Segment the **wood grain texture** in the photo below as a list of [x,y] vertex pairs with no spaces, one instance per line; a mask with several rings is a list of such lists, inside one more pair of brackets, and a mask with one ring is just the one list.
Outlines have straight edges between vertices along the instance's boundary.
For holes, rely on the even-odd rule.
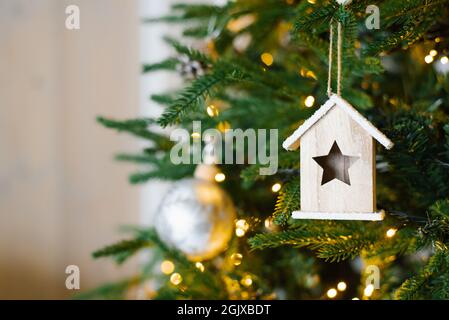
[[[343,110],[336,106],[329,111],[301,137],[301,170],[301,212],[352,213],[375,213],[375,181],[374,142],[372,137]],[[344,155],[358,157],[360,158],[352,164],[348,170],[351,184],[349,185],[336,179],[321,185],[322,181],[323,170],[313,158],[314,157],[327,155],[335,141]]]

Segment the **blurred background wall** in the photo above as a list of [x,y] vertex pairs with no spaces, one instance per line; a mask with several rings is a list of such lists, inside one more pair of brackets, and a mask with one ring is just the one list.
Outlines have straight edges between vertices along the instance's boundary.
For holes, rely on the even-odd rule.
[[[0,0],[0,299],[29,299],[70,298],[75,292],[65,288],[65,268],[71,264],[79,266],[81,274],[81,291],[131,275],[138,270],[138,257],[118,268],[108,259],[94,261],[91,257],[92,251],[125,237],[117,231],[120,225],[151,224],[161,198],[171,184],[154,181],[138,187],[128,185],[127,175],[137,167],[113,161],[113,153],[137,150],[142,143],[131,137],[119,134],[101,127],[94,121],[97,114],[120,119],[142,116],[156,117],[162,110],[149,99],[149,95],[179,88],[181,81],[176,75],[161,72],[141,76],[141,63],[157,62],[172,53],[162,39],[163,35],[177,35],[177,29],[163,24],[142,24],[140,19],[167,14],[175,0]],[[80,30],[66,30],[66,8],[69,4],[80,7]],[[184,0],[184,2],[207,2],[211,0]]]
[[[92,251],[122,237],[117,231],[118,225],[139,223],[139,189],[128,185],[127,176],[132,167],[112,161],[114,152],[136,149],[135,140],[100,127],[95,121],[95,116],[99,114],[118,118],[135,117],[139,111],[139,2],[134,0],[0,0],[0,298],[65,298],[74,293],[65,288],[65,267],[70,264],[79,265],[81,273],[81,289],[85,290],[135,271],[136,261],[118,269],[108,260],[93,261],[90,255]],[[70,31],[65,28],[65,7],[71,3],[81,8],[81,29]]]

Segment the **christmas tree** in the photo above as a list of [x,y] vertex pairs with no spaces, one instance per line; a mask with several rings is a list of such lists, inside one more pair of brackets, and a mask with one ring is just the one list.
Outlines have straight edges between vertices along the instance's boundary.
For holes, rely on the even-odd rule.
[[[183,28],[183,39],[166,39],[173,48],[173,56],[154,64],[143,66],[143,73],[162,70],[176,73],[185,80],[184,90],[151,96],[166,110],[158,119],[142,118],[119,120],[101,117],[97,120],[106,127],[131,134],[149,142],[139,154],[119,154],[117,160],[134,162],[140,166],[139,171],[130,175],[131,184],[142,184],[154,178],[175,181],[157,216],[161,216],[157,229],[142,227],[129,228],[129,238],[94,252],[94,258],[111,257],[121,264],[131,256],[147,250],[152,252],[137,276],[120,282],[108,284],[85,295],[98,298],[214,299],[449,299],[449,80],[446,74],[449,70],[449,1],[433,0],[405,0],[373,1],[267,0],[235,0],[223,5],[177,4],[169,16],[148,19],[147,23],[180,24]],[[336,85],[338,47],[336,43],[337,25],[341,25],[341,95],[395,143],[391,151],[377,146],[377,206],[385,212],[383,221],[292,220],[292,212],[300,209],[300,152],[288,152],[282,148],[282,142],[327,100],[328,73],[330,61],[332,86]],[[194,127],[194,121],[201,121],[201,131],[216,127],[221,133],[231,128],[250,129],[277,129],[279,133],[276,149],[265,153],[278,155],[278,169],[274,175],[260,174],[266,163],[245,159],[244,164],[219,164],[215,167],[203,165],[208,181],[192,177],[198,165],[194,163],[175,164],[170,156],[175,144],[160,128],[186,128],[191,134],[190,141],[206,144]],[[225,217],[217,218],[198,203],[193,190],[214,193],[214,204]],[[169,218],[175,215],[179,222],[174,230]],[[329,53],[331,29],[334,36],[333,50]],[[202,227],[211,238],[197,236]],[[184,239],[173,239],[184,232]]]

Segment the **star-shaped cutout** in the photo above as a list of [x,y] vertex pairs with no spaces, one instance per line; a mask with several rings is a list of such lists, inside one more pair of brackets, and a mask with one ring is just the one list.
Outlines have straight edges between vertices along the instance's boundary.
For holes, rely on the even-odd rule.
[[356,162],[360,158],[355,156],[349,156],[342,154],[342,153],[338,145],[335,140],[332,146],[328,154],[329,155],[313,157],[314,161],[316,161],[323,169],[323,173],[321,185],[322,185],[335,179],[337,179],[349,185],[350,185],[350,181],[348,169],[350,168],[352,164]]

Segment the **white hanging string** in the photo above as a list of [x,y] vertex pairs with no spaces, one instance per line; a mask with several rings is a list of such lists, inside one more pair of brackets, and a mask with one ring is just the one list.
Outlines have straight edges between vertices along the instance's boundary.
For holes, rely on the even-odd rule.
[[[338,22],[337,29],[337,95],[340,96],[341,94],[341,49],[342,45],[341,24],[342,23]],[[330,25],[330,33],[329,42],[330,40],[329,49],[329,61],[328,76],[328,80],[327,93],[329,97],[332,95],[332,69],[333,59],[332,61],[333,53],[333,20],[331,20]]]

